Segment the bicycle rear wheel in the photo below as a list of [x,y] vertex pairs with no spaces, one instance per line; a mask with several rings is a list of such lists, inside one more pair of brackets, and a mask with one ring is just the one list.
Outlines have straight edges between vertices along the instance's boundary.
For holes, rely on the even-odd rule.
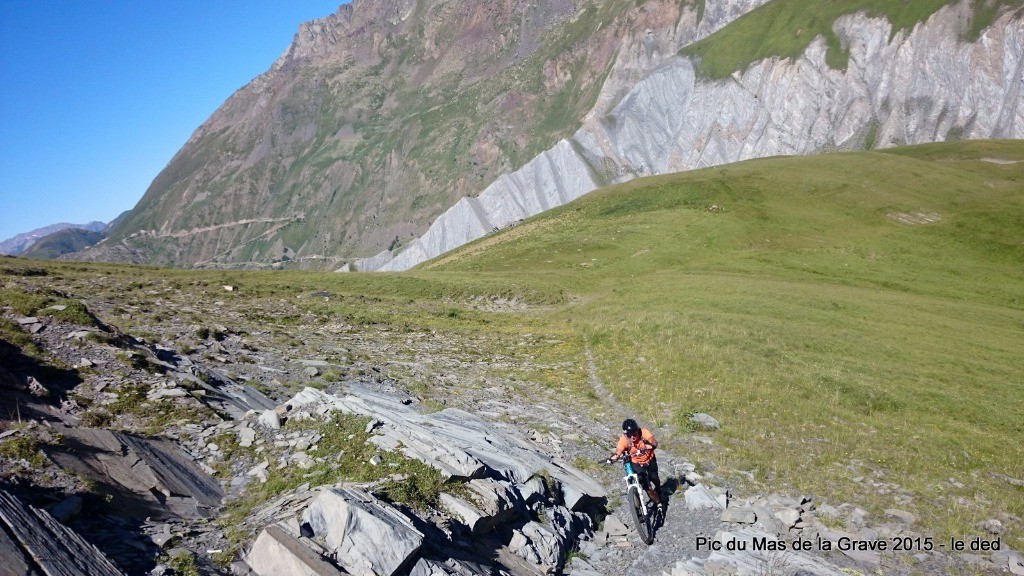
[[634,521],[638,533],[641,539],[645,544],[649,545],[653,543],[653,532],[650,515],[645,515],[643,511],[640,492],[635,487],[631,487],[627,493],[627,506]]

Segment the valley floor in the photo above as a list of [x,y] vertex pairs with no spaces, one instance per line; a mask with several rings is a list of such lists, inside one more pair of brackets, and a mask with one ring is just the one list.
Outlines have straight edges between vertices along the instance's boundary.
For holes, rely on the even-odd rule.
[[[322,485],[350,479],[377,465],[354,461],[360,472],[350,472],[344,458],[361,450],[349,445],[334,457],[319,457],[315,445],[329,446],[326,429],[285,426],[279,430],[260,427],[265,415],[308,387],[337,395],[365,389],[407,398],[414,409],[429,413],[455,407],[523,435],[535,449],[596,478],[607,489],[610,515],[597,511],[597,526],[569,547],[565,574],[789,573],[808,562],[820,573],[895,574],[997,572],[1021,568],[1015,553],[877,552],[872,551],[712,555],[707,546],[698,549],[698,539],[781,532],[785,537],[893,541],[927,534],[911,514],[894,510],[881,522],[852,504],[826,503],[813,495],[760,493],[736,471],[717,469],[714,433],[664,434],[659,460],[670,502],[666,522],[649,548],[640,543],[621,504],[620,469],[595,464],[610,452],[627,409],[605,390],[586,349],[530,324],[528,308],[507,316],[506,326],[487,325],[502,312],[479,316],[445,305],[417,310],[405,324],[387,313],[388,302],[300,287],[258,289],[175,273],[151,273],[133,278],[121,269],[41,269],[8,263],[3,288],[0,488],[58,517],[129,573],[228,574],[246,570],[241,561],[271,508]],[[150,474],[162,478],[159,465],[120,464],[100,454],[102,446],[120,442],[122,452],[186,454],[178,468],[194,466],[214,479],[216,484],[187,487],[191,497],[154,491]],[[406,501],[401,509],[425,519],[439,518],[436,500]],[[394,495],[395,481],[366,477],[363,483]],[[478,319],[472,330],[445,320],[459,314]],[[553,386],[551,373],[573,373],[570,386]],[[494,565],[492,569],[528,574],[529,568]]]

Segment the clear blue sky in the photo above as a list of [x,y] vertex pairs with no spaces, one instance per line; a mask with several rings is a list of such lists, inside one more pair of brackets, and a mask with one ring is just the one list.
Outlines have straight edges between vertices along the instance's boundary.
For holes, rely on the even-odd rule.
[[0,0],[0,240],[56,222],[84,223],[94,220],[108,222],[137,203],[155,176],[192,134],[233,92],[264,71],[287,49],[300,23],[336,12],[341,0]]

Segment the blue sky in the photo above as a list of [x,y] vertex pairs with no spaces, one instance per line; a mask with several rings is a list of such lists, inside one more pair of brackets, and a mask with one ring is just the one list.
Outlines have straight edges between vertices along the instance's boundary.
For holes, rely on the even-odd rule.
[[94,220],[108,222],[137,203],[150,183],[192,134],[233,92],[264,71],[287,49],[300,23],[336,12],[340,0],[132,0],[0,0],[0,240],[56,222],[84,223]]

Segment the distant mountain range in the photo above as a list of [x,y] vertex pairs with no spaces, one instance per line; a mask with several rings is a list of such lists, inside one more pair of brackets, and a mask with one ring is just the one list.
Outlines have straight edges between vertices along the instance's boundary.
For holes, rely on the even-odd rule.
[[[21,255],[43,239],[51,235],[64,231],[81,231],[94,234],[102,233],[108,229],[108,224],[96,221],[85,224],[57,223],[24,233],[18,234],[11,238],[0,242],[0,254],[7,255]],[[77,249],[86,247],[82,246]]]

